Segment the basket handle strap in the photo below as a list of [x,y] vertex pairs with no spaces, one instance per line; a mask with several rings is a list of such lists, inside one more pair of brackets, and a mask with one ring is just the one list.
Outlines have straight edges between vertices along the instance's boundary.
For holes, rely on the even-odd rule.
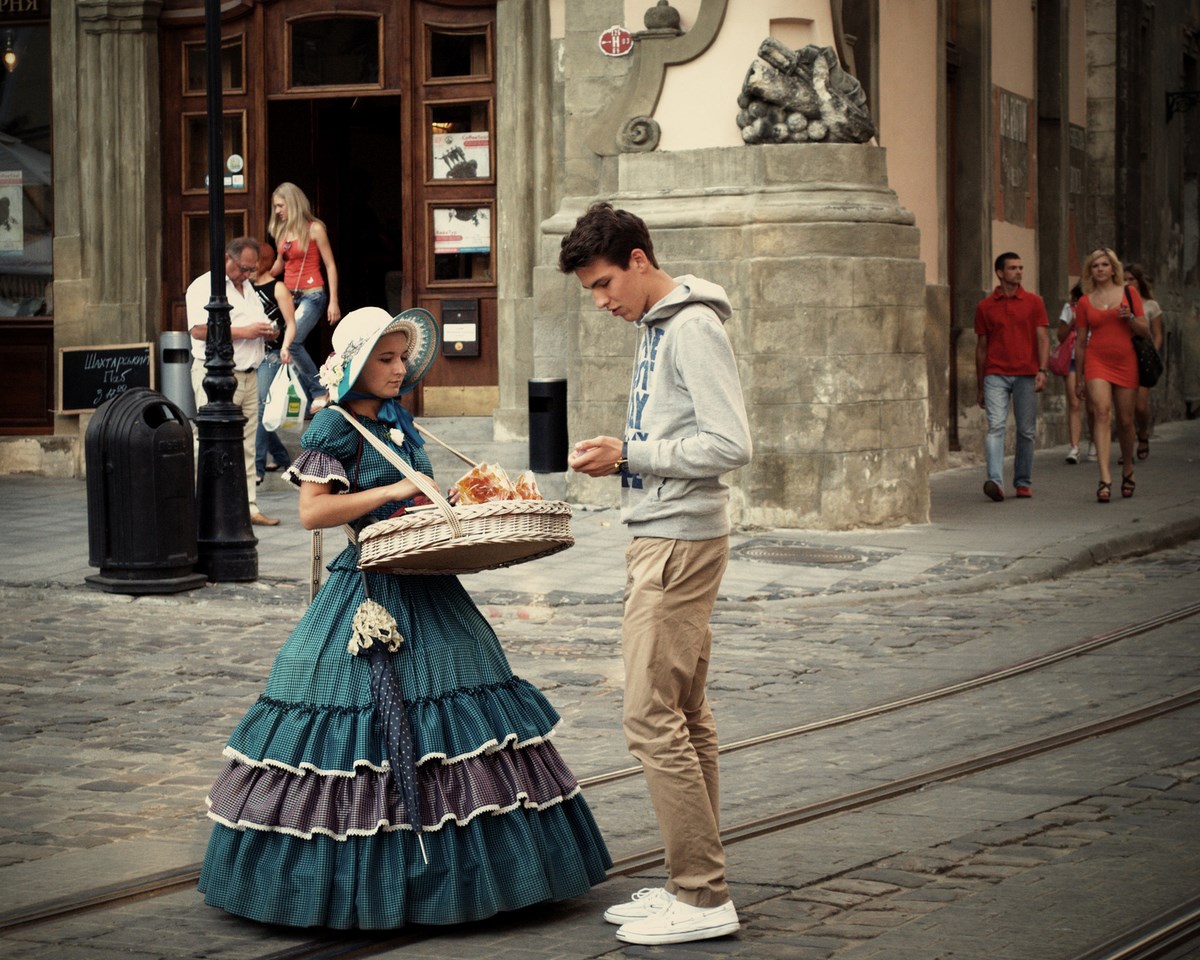
[[412,481],[431,502],[435,504],[446,520],[453,539],[461,539],[463,535],[461,523],[452,506],[440,493],[436,486],[425,476],[404,462],[402,458],[358,422],[356,418],[339,405],[330,403],[330,408],[336,410],[378,450],[384,457],[396,467],[403,477]]

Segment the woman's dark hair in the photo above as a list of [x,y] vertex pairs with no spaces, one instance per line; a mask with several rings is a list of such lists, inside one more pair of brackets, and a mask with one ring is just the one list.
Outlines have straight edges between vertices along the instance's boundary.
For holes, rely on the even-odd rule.
[[1153,293],[1150,284],[1150,279],[1146,274],[1144,268],[1139,264],[1134,263],[1125,267],[1125,271],[1133,276],[1140,296],[1145,300],[1150,300],[1154,299]]
[[570,273],[599,259],[603,259],[622,269],[628,268],[632,251],[641,249],[652,266],[658,267],[648,229],[642,219],[629,211],[615,209],[609,202],[597,202],[588,208],[587,212],[578,218],[573,229],[562,241],[558,268],[564,273]]

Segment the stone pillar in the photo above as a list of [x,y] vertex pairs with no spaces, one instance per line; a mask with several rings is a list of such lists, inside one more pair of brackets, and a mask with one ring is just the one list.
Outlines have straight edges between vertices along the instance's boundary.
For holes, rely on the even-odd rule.
[[973,327],[974,311],[979,300],[992,288],[994,254],[992,241],[993,195],[991,47],[991,0],[950,0],[956,4],[958,66],[955,75],[954,209],[948,212],[954,229],[951,283],[953,292],[950,358],[952,399],[951,449],[981,450],[986,423],[978,404],[974,354],[976,343]]
[[1081,238],[1080,250],[1084,255],[1102,244],[1112,247],[1117,243],[1118,225],[1116,214],[1118,203],[1116,177],[1117,123],[1116,61],[1117,39],[1117,5],[1114,0],[1088,0],[1086,9],[1087,105],[1087,145],[1088,177],[1086,195],[1086,223],[1090,232],[1088,237]]
[[56,346],[152,340],[158,335],[161,276],[161,216],[159,76],[156,24],[162,0],[77,0],[53,5],[52,44],[54,61],[56,230],[54,240]]
[[[735,311],[727,327],[738,358],[755,447],[753,463],[730,476],[733,519],[742,526],[839,528],[927,521],[929,508],[927,423],[929,406],[925,350],[925,277],[914,220],[887,186],[884,150],[866,145],[792,144],[622,155],[619,162],[619,186],[611,201],[642,216],[652,231],[660,264],[674,276],[690,272],[725,286]],[[564,278],[555,267],[559,243],[591,198],[569,198],[544,228],[543,247],[534,282],[538,324],[565,321],[569,329],[570,435],[574,438],[622,431],[636,332],[631,326],[596,311],[574,278]],[[617,487],[571,475],[568,497],[579,502],[615,503]]]
[[1039,293],[1043,296],[1049,313],[1056,316],[1057,308],[1066,298],[1069,286],[1068,278],[1079,266],[1067,264],[1069,234],[1068,205],[1070,189],[1069,138],[1069,97],[1070,75],[1066,65],[1069,61],[1069,0],[1044,1],[1037,6],[1037,62],[1049,68],[1037,70],[1037,201]]
[[497,147],[500,160],[497,171],[497,232],[499,256],[498,297],[498,329],[500,406],[494,411],[493,426],[495,440],[523,439],[528,436],[527,380],[533,376],[561,375],[549,372],[535,374],[534,325],[532,319],[532,270],[537,250],[538,225],[551,211],[554,174],[551,89],[551,46],[547,5],[539,0],[508,0],[497,5],[497,44],[506,54],[497,60]]

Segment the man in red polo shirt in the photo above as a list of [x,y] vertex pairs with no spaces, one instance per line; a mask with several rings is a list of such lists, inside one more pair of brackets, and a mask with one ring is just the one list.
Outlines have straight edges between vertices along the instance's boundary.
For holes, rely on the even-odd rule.
[[983,489],[986,496],[997,502],[1004,500],[1003,472],[1006,426],[1011,401],[1017,432],[1013,479],[1017,498],[1032,497],[1031,478],[1036,426],[1037,405],[1036,394],[1045,388],[1049,353],[1048,320],[1043,300],[1022,288],[1023,264],[1017,253],[1007,252],[996,258],[995,269],[999,284],[991,295],[979,303],[975,314],[977,391],[978,404],[986,411],[988,423],[986,442],[987,478]]

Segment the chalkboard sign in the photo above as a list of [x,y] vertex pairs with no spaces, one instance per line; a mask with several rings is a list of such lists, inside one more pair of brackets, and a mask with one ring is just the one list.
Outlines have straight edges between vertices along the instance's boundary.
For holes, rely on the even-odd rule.
[[58,412],[64,414],[81,413],[93,410],[109,399],[137,386],[155,388],[155,377],[151,343],[71,347],[60,349],[58,369]]

